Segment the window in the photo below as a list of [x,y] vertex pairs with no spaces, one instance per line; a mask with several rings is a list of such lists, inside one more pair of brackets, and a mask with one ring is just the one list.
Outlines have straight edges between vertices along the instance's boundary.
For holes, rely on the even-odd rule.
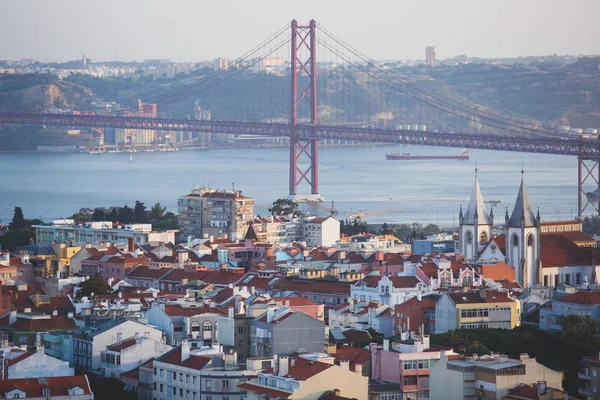
[[486,244],[488,241],[488,237],[487,232],[483,231],[480,236],[480,244]]
[[191,331],[194,332],[199,332],[200,330],[200,324],[197,322],[193,322],[191,325]]
[[227,380],[222,380],[222,387],[224,388],[228,388],[229,386],[229,381]]
[[410,385],[411,383],[411,382],[410,378],[405,378],[404,381],[404,385]]
[[189,399],[190,397],[190,391],[188,390],[186,390],[186,399]]
[[245,327],[238,327],[238,333],[242,333],[241,334],[245,333]]
[[172,372],[172,378],[173,380],[177,380],[177,374],[176,372]]
[[529,247],[533,246],[533,235],[530,234],[527,239],[527,246]]
[[156,391],[157,389],[157,384],[155,381],[153,384],[153,390]]
[[244,347],[244,342],[243,340],[239,340],[238,343],[238,347]]
[[157,369],[155,366],[153,369],[153,375],[156,376],[157,374]]
[[159,389],[160,393],[163,393],[163,389],[164,387],[162,383],[160,384],[159,385]]
[[49,396],[50,394],[50,389],[48,388],[44,388],[42,391],[42,395],[45,396]]
[[190,383],[190,375],[186,375],[186,383]]
[[271,362],[270,360],[268,361],[262,361],[261,368],[262,370],[271,368]]
[[159,376],[162,377],[163,377],[163,369],[160,369],[159,372]]
[[179,391],[179,396],[182,397],[183,397],[183,389],[180,388]]
[[519,240],[517,235],[515,233],[512,237],[512,245],[514,246],[518,246],[519,244]]
[[467,231],[466,238],[466,242],[467,244],[471,244],[473,239],[472,240],[472,235],[471,231]]
[[183,373],[179,373],[179,379],[182,383],[183,379]]
[[212,389],[212,380],[208,379],[206,381],[206,388],[208,389]]

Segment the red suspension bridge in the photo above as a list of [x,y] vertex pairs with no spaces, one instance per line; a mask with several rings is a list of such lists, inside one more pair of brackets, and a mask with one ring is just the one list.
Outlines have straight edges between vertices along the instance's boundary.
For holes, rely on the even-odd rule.
[[[395,143],[564,155],[578,157],[578,212],[580,217],[588,206],[598,212],[598,199],[600,195],[600,144],[598,140],[566,137],[551,127],[505,117],[465,102],[445,98],[407,78],[393,72],[373,61],[322,27],[323,39],[317,38],[317,25],[313,20],[306,26],[291,22],[291,38],[287,33],[289,28],[285,27],[233,63],[233,67],[217,71],[188,86],[164,95],[155,102],[159,105],[165,105],[206,92],[225,86],[232,78],[248,73],[259,63],[264,63],[290,44],[290,84],[288,90],[289,119],[283,122],[271,122],[259,117],[254,121],[176,119],[132,116],[128,109],[106,115],[79,115],[46,113],[4,108],[0,110],[0,124],[29,124],[49,126],[103,128],[255,135],[289,138],[290,154],[289,195],[298,198],[319,199],[318,156],[318,144],[320,139],[333,139],[385,143]],[[379,120],[381,127],[394,122],[395,129],[373,127],[372,120]],[[593,182],[597,191],[587,193],[583,186],[588,181]],[[317,45],[331,57],[321,55],[320,67],[318,61]],[[302,184],[310,187],[310,194],[298,193]],[[351,96],[345,93],[359,86],[364,90]],[[318,97],[337,105],[336,107],[318,102]],[[324,83],[319,86],[318,76],[324,76]],[[369,103],[371,97],[379,100]],[[406,124],[417,120],[419,124]],[[456,126],[469,127],[458,130]]]

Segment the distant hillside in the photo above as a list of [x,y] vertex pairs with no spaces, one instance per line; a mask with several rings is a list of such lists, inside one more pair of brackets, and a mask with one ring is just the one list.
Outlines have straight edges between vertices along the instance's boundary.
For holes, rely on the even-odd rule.
[[[165,96],[184,90],[189,93],[194,86],[202,87],[202,81],[210,71],[205,69],[190,75],[181,74],[171,79],[102,79],[81,75],[73,75],[63,80],[47,75],[0,75],[0,106],[37,110],[52,108],[92,109],[92,101],[114,101],[126,107],[135,107],[138,98],[150,103],[158,101],[159,115],[187,118],[190,114],[197,99],[202,107],[211,110],[213,119],[228,119],[252,121],[285,121],[289,113],[289,77],[264,74],[242,74],[224,83],[188,97],[174,96],[164,103]],[[425,68],[421,67],[403,68],[395,72],[438,97],[497,115],[503,115],[547,124],[583,127],[600,127],[600,58],[588,58],[569,65],[531,65],[493,66],[485,64],[470,64],[448,67]],[[366,121],[373,118],[373,110],[384,105],[381,116],[393,123],[408,122],[412,123],[427,122],[431,129],[469,130],[475,122],[429,111],[411,100],[397,95],[371,80],[339,70],[319,75],[318,89],[320,122]],[[9,130],[1,126],[0,135],[6,135]]]

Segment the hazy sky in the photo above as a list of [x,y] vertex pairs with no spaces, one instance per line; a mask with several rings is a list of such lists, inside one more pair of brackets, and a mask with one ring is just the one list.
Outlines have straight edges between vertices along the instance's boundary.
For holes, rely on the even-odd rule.
[[600,30],[597,23],[600,12],[600,0],[317,0],[0,0],[0,59],[34,58],[36,51],[36,22],[38,27],[37,54],[39,60],[62,61],[80,58],[83,53],[95,61],[114,60],[116,47],[119,60],[142,60],[146,58],[168,58],[172,60],[191,61],[209,60],[219,56],[237,58],[293,19],[304,23],[312,18],[356,48],[375,59],[424,58],[424,46],[436,45],[438,58],[445,58],[463,54],[483,57],[558,54],[600,54]]

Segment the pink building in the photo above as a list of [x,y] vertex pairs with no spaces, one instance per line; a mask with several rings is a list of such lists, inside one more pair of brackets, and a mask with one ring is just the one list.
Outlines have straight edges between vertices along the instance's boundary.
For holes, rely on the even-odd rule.
[[403,334],[403,340],[391,342],[385,338],[383,346],[371,342],[371,378],[390,382],[399,383],[402,394],[402,399],[423,398],[429,398],[429,373],[430,363],[434,360],[439,360],[441,351],[445,351],[450,354],[454,354],[451,349],[439,346],[430,346],[429,336],[419,336]]

